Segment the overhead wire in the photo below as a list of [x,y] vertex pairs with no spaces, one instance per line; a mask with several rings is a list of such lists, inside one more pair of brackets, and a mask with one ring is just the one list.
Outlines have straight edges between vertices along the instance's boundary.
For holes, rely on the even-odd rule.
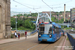
[[54,9],[47,4],[47,3],[42,0],[42,2],[46,4],[49,8]]
[[[21,5],[34,10],[37,11],[36,9],[41,9],[39,8],[33,8],[29,6],[23,4],[14,0],[13,1]],[[46,2],[42,0],[43,2],[44,3],[50,8],[53,10],[55,8],[61,8],[61,6],[57,7],[52,7],[46,3]],[[71,0],[63,3],[57,4],[54,5],[59,5],[70,2],[71,1],[73,1]],[[53,5],[52,4],[52,6],[53,6]]]
[[[53,10],[55,8],[61,8],[61,6],[57,7],[50,7],[53,6],[55,5],[48,5],[45,1],[42,0],[47,6]],[[65,3],[68,3],[73,0],[70,0],[63,3],[57,4],[54,4],[56,5],[61,5]]]
[[62,3],[51,5],[49,6],[55,6],[60,5],[71,2],[72,1],[74,0],[70,0]]
[[21,3],[14,0],[13,1],[15,2],[28,8],[32,9],[34,9]]
[[23,4],[14,0],[13,1],[21,5],[34,10],[38,12],[39,11],[35,10],[40,8],[33,8]]

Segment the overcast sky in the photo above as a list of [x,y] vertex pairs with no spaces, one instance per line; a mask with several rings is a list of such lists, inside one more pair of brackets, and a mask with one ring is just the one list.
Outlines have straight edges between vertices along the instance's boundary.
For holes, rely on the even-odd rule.
[[[31,11],[31,12],[41,12],[41,11],[64,11],[64,4],[66,4],[66,11],[70,11],[71,8],[75,8],[75,0],[43,0],[43,1],[42,0],[15,0],[13,1],[13,0],[11,0],[11,11],[16,11],[16,12],[30,12]],[[46,4],[48,4],[49,6],[51,6],[49,7]],[[19,3],[21,3],[20,5]],[[52,10],[51,8],[53,8]],[[34,8],[35,10],[33,10]],[[17,2],[14,1],[17,1]],[[16,3],[19,2],[19,3]],[[44,2],[46,2],[44,3]],[[45,4],[45,3],[47,3]],[[50,8],[50,7],[52,7]],[[44,2],[43,1],[44,1]]]

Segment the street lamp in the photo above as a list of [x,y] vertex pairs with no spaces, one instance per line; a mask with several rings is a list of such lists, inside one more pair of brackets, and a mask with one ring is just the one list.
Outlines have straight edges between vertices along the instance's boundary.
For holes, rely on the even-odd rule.
[[15,16],[15,24],[16,22],[15,26],[17,32],[17,16]]
[[[15,26],[17,32],[17,16],[15,16],[15,24],[16,22]],[[17,5],[14,6],[17,8]],[[17,9],[16,8],[16,10],[17,10]]]

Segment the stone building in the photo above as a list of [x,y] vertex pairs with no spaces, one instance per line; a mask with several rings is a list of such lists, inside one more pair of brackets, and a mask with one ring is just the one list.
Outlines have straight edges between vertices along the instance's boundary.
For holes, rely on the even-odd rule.
[[10,17],[10,0],[0,0],[0,39],[5,37],[9,37],[11,34],[11,29],[10,26],[11,28]]

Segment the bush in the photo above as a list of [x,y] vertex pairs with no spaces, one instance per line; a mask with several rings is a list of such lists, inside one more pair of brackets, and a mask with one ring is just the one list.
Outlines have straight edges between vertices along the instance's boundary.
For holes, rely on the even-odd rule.
[[15,35],[13,34],[11,34],[11,38],[14,38]]
[[22,26],[17,29],[19,30],[25,30],[25,27],[22,27]]

